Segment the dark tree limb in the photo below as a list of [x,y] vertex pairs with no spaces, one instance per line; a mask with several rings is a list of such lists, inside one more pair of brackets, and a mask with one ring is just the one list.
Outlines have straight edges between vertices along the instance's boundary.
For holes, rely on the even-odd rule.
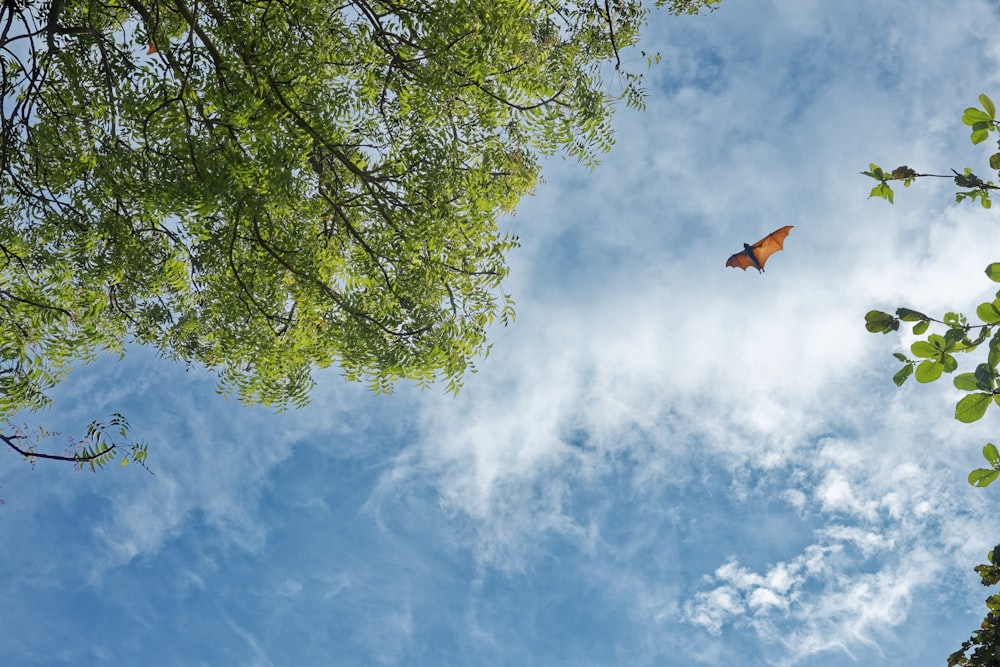
[[17,439],[17,436],[9,436],[4,434],[0,434],[0,439],[12,449],[27,459],[39,458],[42,459],[73,462],[80,464],[84,464],[106,455],[117,447],[117,444],[112,444],[106,448],[88,455],[82,455],[66,456],[41,453],[36,451],[23,449],[13,442]]

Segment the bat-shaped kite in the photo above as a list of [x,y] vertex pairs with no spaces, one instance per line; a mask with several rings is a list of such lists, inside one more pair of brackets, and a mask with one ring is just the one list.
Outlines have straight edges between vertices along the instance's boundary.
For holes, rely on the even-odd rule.
[[759,272],[763,272],[765,264],[770,255],[783,248],[783,243],[793,226],[785,226],[773,232],[756,243],[751,245],[744,243],[744,250],[732,255],[726,262],[726,266],[745,270],[751,267],[756,268]]

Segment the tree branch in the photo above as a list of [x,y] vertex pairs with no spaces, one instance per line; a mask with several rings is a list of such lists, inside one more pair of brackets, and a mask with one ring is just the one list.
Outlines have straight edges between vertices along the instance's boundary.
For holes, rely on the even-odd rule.
[[[616,60],[616,70],[621,70],[621,62],[618,48],[608,1],[605,0],[604,5],[604,12],[609,28],[611,45],[615,54]],[[597,11],[600,11],[599,6]]]
[[87,463],[105,455],[116,448],[118,444],[112,444],[103,450],[95,452],[90,455],[81,455],[67,456],[47,454],[29,450],[24,450],[14,443],[16,436],[9,436],[4,434],[0,434],[0,439],[11,448],[24,457],[28,459],[37,458],[51,460],[75,462],[76,463]]

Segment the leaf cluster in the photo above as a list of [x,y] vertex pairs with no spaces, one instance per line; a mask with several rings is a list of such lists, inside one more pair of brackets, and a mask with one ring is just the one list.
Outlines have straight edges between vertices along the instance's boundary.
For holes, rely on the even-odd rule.
[[[986,601],[988,612],[979,629],[975,631],[971,637],[963,643],[960,649],[949,656],[948,667],[1000,667],[1000,595],[991,595]],[[1000,583],[1000,543],[988,555],[988,563],[977,565],[974,569],[980,576],[982,585],[988,587]]]
[[92,471],[106,466],[120,457],[120,466],[124,467],[134,462],[152,474],[146,466],[148,447],[145,442],[137,441],[127,443],[122,440],[128,436],[129,424],[122,414],[114,413],[108,421],[91,421],[84,437],[79,439],[65,439],[64,454],[55,454],[44,451],[44,445],[60,438],[59,434],[40,428],[30,430],[25,426],[19,427],[7,422],[7,433],[0,432],[0,441],[33,465],[40,459],[72,462],[78,471],[88,467]]
[[[861,173],[879,182],[870,192],[869,197],[879,197],[892,204],[894,200],[894,193],[889,181],[902,181],[905,188],[909,187],[916,178],[952,178],[958,188],[967,188],[956,193],[956,202],[967,200],[978,200],[983,208],[991,208],[991,192],[1000,188],[990,180],[985,180],[974,174],[971,168],[964,168],[962,174],[952,168],[952,175],[930,174],[917,173],[914,169],[904,165],[887,172],[872,162],[868,170]],[[971,127],[971,140],[973,144],[979,144],[986,140],[991,132],[1000,131],[1000,121],[996,121],[996,109],[992,99],[982,93],[979,97],[981,108],[971,107],[965,109],[962,118],[964,124]],[[1000,172],[1000,138],[997,142],[998,150],[988,158],[990,169]]]
[[721,0],[656,0],[655,5],[658,7],[666,7],[669,12],[674,15],[692,15],[699,14],[703,10],[715,11],[721,4]]
[[[986,359],[975,367],[974,371],[957,374],[952,381],[955,388],[967,393],[956,404],[954,418],[960,422],[971,423],[981,419],[991,404],[1000,405],[1000,305],[1000,290],[994,300],[980,304],[975,312],[982,324],[970,324],[964,314],[948,312],[939,320],[908,308],[897,308],[895,315],[877,310],[869,311],[865,317],[868,332],[885,334],[898,331],[901,322],[912,322],[912,334],[925,337],[912,343],[909,349],[915,358],[899,353],[893,354],[903,364],[893,377],[894,384],[901,387],[912,374],[918,383],[930,383],[956,371],[959,365],[956,355],[972,353],[984,344],[988,348]],[[992,468],[972,470],[967,480],[975,486],[987,486],[1000,476],[1000,459],[994,446],[990,443],[983,448],[983,455]],[[995,282],[1000,282],[1000,262],[989,265],[984,273]],[[927,333],[932,324],[938,325],[944,333]]]

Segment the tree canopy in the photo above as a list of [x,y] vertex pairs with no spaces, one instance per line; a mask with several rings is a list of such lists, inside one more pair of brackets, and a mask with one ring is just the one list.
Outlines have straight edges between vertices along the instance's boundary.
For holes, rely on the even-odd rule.
[[[487,352],[487,326],[513,318],[513,299],[501,289],[516,236],[500,233],[497,220],[538,184],[540,157],[560,153],[591,164],[613,143],[611,116],[617,102],[642,106],[641,75],[623,69],[620,52],[636,43],[648,10],[640,0],[567,1],[259,0],[5,0],[0,7],[0,315],[0,415],[41,406],[71,365],[134,342],[155,346],[166,356],[217,370],[223,387],[250,402],[296,406],[307,401],[313,370],[334,364],[381,392],[403,377],[425,384],[441,378],[454,390],[477,357]],[[714,8],[721,0],[658,0],[674,15]]]

